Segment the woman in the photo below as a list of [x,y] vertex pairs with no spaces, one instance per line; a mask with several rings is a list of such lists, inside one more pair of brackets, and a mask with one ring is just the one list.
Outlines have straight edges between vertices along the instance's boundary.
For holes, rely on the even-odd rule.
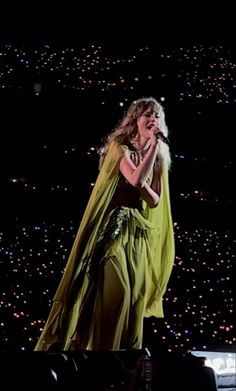
[[35,350],[126,349],[142,349],[143,327],[143,318],[151,316],[163,317],[162,300],[172,270],[174,258],[174,238],[169,196],[168,171],[170,164],[169,148],[167,144],[167,130],[163,108],[154,98],[143,98],[133,102],[119,124],[107,138],[100,160],[100,171],[79,228],[62,279],[55,295],[51,311]]

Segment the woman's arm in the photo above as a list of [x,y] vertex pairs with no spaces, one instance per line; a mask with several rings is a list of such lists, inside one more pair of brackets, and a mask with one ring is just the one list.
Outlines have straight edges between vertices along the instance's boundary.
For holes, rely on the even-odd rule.
[[143,188],[145,183],[151,172],[153,168],[157,153],[158,147],[158,140],[156,143],[151,145],[144,158],[137,166],[134,165],[130,158],[128,150],[125,154],[121,160],[120,165],[120,170],[123,175],[132,186],[139,188]]
[[143,188],[139,189],[139,192],[141,196],[147,203],[149,207],[150,208],[154,208],[158,205],[160,198],[159,194],[152,189],[146,182]]
[[[160,190],[160,180],[159,173],[154,169],[153,177],[151,185],[150,185],[145,181],[142,186],[135,186],[138,189],[141,196],[147,203],[150,208],[156,207],[159,201],[160,197],[159,198]],[[143,161],[139,165],[135,166],[127,153],[122,159],[120,163],[120,170],[123,175],[130,184],[134,186],[135,181],[134,182],[135,175],[134,177],[134,172],[138,172],[144,170],[147,172],[147,166],[149,170],[152,169],[148,167],[149,161],[147,165],[143,164],[147,155],[145,157]],[[144,175],[145,178],[149,175]],[[137,175],[136,179],[139,176]]]

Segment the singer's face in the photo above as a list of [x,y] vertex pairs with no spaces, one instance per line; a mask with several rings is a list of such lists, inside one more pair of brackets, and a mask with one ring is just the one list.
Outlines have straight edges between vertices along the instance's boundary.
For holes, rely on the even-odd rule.
[[144,111],[142,115],[138,118],[137,122],[138,128],[138,132],[140,136],[146,139],[150,139],[150,133],[151,131],[157,133],[160,129],[160,118],[157,112],[152,109],[154,108],[148,108],[148,109]]

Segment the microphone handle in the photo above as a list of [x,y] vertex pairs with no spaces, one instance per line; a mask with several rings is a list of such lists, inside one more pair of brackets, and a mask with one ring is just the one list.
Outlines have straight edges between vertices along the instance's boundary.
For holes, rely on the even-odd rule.
[[157,138],[159,139],[168,145],[170,144],[169,139],[165,136],[164,135],[162,132],[158,132],[157,134]]

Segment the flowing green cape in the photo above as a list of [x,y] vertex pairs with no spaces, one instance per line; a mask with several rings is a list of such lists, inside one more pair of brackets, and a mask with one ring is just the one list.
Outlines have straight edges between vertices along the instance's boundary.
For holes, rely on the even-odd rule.
[[[77,299],[79,291],[87,271],[87,265],[86,260],[91,259],[96,246],[98,235],[103,219],[116,188],[120,177],[119,167],[120,161],[128,147],[120,145],[117,141],[113,141],[110,145],[88,203],[72,248],[69,257],[62,279],[56,292],[51,310],[43,331],[37,344],[35,350],[46,350],[53,344],[59,344],[62,348],[65,335],[66,324],[70,309]],[[168,177],[168,169],[164,167],[162,171],[161,180],[161,194],[159,203],[156,208],[149,208],[145,201],[143,201],[143,209],[140,224],[144,224],[147,229],[147,237],[149,248],[151,248],[151,259],[148,260],[148,287],[146,303],[145,317],[154,316],[159,317],[163,317],[162,297],[166,290],[166,288],[173,266],[175,249],[172,219],[170,205]]]

